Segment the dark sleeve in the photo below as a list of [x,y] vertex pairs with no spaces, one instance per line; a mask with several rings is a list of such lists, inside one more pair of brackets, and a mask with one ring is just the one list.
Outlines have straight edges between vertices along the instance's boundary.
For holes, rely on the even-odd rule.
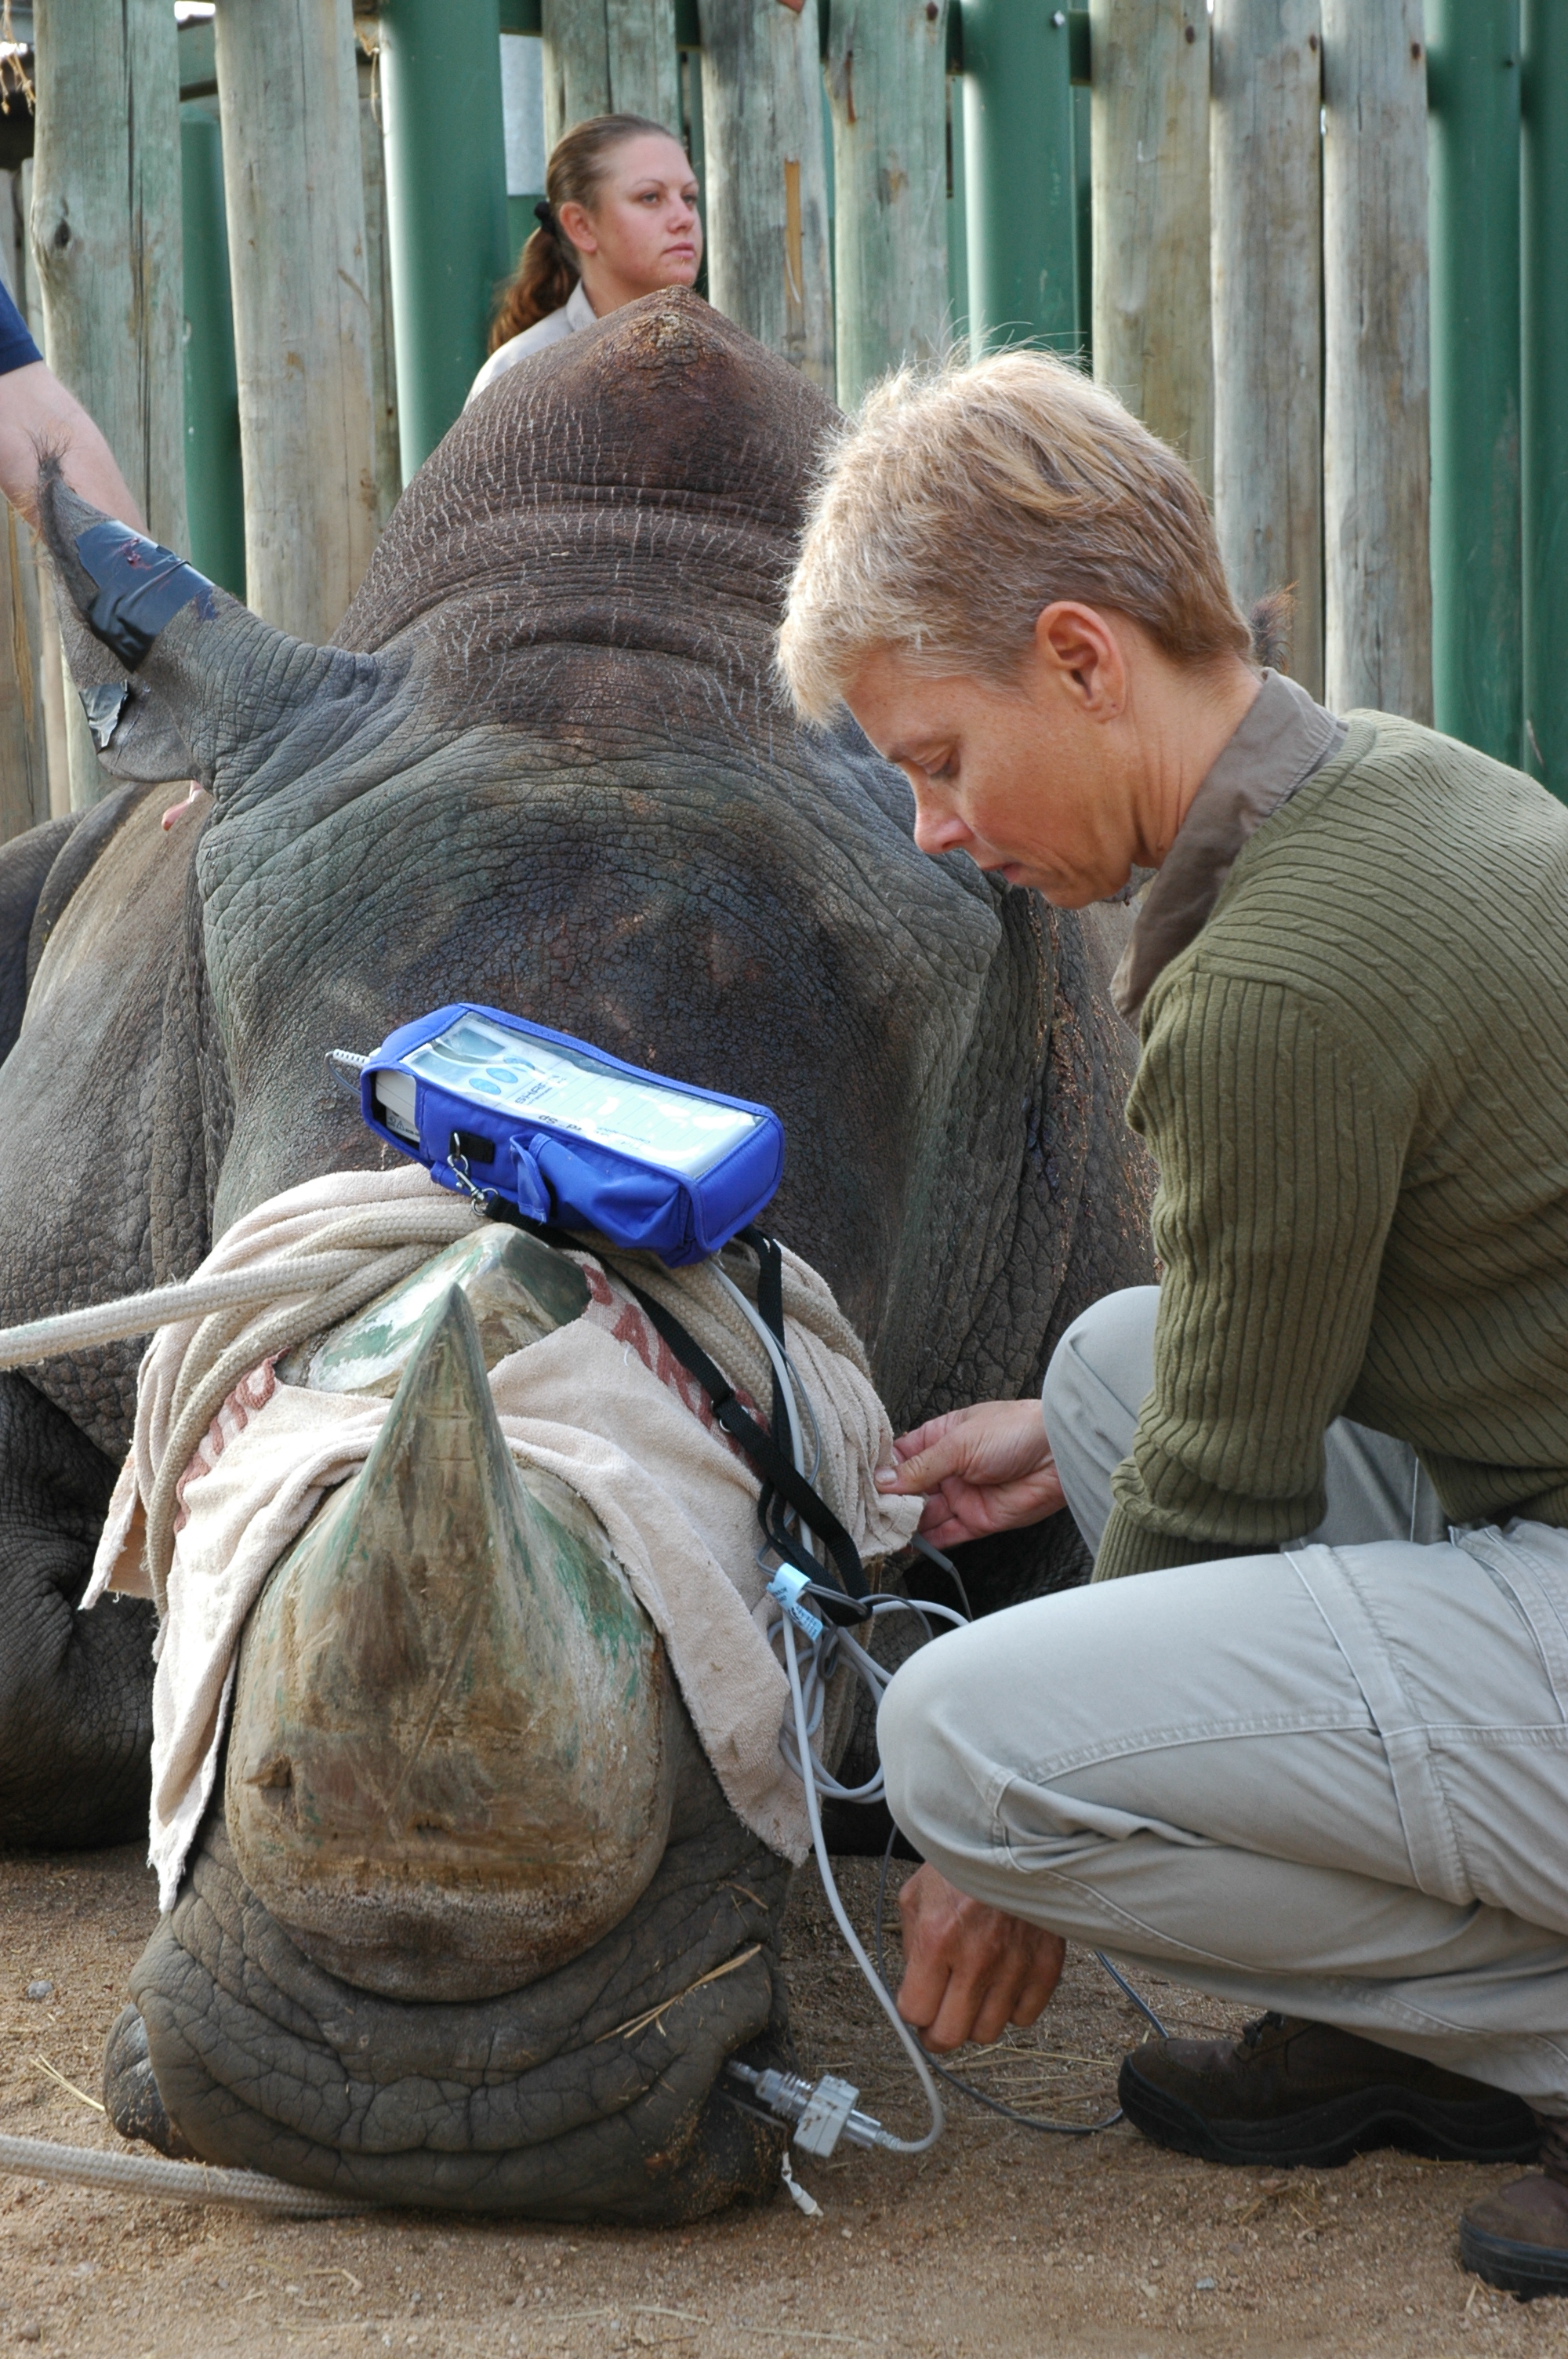
[[0,375],[40,361],[42,357],[15,302],[4,284],[0,280]]

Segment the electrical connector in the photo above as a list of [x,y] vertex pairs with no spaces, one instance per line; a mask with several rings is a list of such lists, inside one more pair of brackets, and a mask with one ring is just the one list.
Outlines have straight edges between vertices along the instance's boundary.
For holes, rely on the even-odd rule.
[[807,1577],[792,1565],[781,1564],[767,1585],[767,1594],[773,1598],[797,1627],[813,1642],[820,1640],[826,1625],[800,1601],[810,1584]]
[[833,2153],[841,2136],[862,2147],[887,2146],[892,2142],[878,2119],[856,2108],[859,2089],[834,2075],[825,2074],[814,2084],[798,2076],[770,2070],[757,2071],[733,2060],[727,2067],[731,2075],[750,2086],[778,2120],[793,2125],[793,2140],[805,2152],[825,2158]]

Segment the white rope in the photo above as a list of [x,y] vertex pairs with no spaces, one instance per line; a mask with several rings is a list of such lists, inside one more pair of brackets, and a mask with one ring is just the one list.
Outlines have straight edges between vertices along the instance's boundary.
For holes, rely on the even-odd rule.
[[359,1206],[323,1224],[298,1250],[228,1270],[200,1272],[189,1280],[0,1331],[0,1370],[27,1365],[189,1321],[200,1321],[184,1357],[171,1430],[146,1506],[146,1562],[159,1614],[165,1612],[180,1475],[234,1384],[253,1368],[347,1319],[416,1269],[434,1253],[469,1234],[479,1217],[471,1202],[434,1189],[427,1199]]
[[312,1294],[351,1273],[362,1264],[362,1254],[351,1250],[327,1256],[296,1256],[176,1283],[140,1294],[0,1330],[0,1371],[38,1363],[76,1351],[149,1333],[159,1327],[225,1309],[258,1304],[291,1295]]
[[224,1310],[321,1294],[364,1267],[371,1254],[421,1244],[431,1253],[468,1233],[477,1215],[462,1199],[437,1195],[426,1201],[360,1208],[324,1227],[302,1252],[226,1271],[208,1273],[146,1292],[0,1330],[0,1371],[38,1363]]
[[367,2199],[341,2197],[291,2186],[257,2172],[59,2145],[47,2140],[0,2135],[0,2171],[48,2180],[106,2188],[138,2196],[161,2196],[186,2202],[231,2204],[308,2217],[326,2217],[375,2209]]

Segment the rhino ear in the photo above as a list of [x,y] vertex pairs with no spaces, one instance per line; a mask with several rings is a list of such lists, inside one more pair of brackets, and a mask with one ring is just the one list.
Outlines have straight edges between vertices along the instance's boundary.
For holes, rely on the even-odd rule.
[[53,566],[64,650],[103,766],[117,777],[145,782],[192,777],[222,792],[224,771],[238,771],[303,721],[317,695],[351,692],[357,705],[373,700],[380,674],[374,658],[309,646],[273,628],[168,549],[92,506],[65,484],[57,454],[41,462],[38,511]]

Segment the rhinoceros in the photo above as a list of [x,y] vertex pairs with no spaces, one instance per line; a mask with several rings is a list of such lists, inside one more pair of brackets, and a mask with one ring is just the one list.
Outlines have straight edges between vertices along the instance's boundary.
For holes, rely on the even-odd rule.
[[[825,1275],[860,1335],[896,1428],[973,1397],[1035,1388],[1056,1335],[1098,1293],[1148,1276],[1146,1181],[1122,1129],[1130,1042],[1109,1004],[1105,929],[914,845],[908,788],[857,733],[797,727],[774,681],[771,646],[812,466],[834,413],[806,381],[688,293],[650,297],[510,373],[468,410],[404,495],[334,646],[295,642],[217,591],[185,603],[130,673],[80,626],[69,637],[119,791],[0,852],[0,1238],[9,1317],[37,1317],[181,1277],[241,1215],[315,1174],[390,1163],[325,1060],[462,998],[535,1017],[645,1067],[773,1104],[785,1123],[788,1161],[768,1225]],[[389,1943],[297,1940],[254,1889],[216,1800],[178,1897],[143,1956],[106,2063],[114,2115],[158,2143],[372,2200],[570,2218],[684,2219],[777,2182],[776,2136],[719,2086],[726,2059],[783,2055],[788,2032],[775,1941],[788,1868],[729,1808],[676,1694],[667,1702],[636,1875],[508,1989],[384,1969]],[[125,1343],[0,1375],[0,1841],[78,1846],[129,1835],[146,1809],[150,1608],[135,1602],[74,1614],[133,1418],[139,1345]],[[445,1480],[421,1439],[475,1417],[477,1331],[454,1301],[404,1380],[424,1394],[356,1485],[320,1510],[352,1538],[395,1549]],[[1082,1572],[1066,1518],[970,1552],[969,1589],[984,1609]],[[97,519],[46,465],[41,501],[68,625],[97,594],[76,542]],[[167,829],[168,778],[189,777],[207,791]],[[394,1456],[404,1527],[374,1491]],[[570,1501],[557,1501],[556,1540],[580,1548]]]

